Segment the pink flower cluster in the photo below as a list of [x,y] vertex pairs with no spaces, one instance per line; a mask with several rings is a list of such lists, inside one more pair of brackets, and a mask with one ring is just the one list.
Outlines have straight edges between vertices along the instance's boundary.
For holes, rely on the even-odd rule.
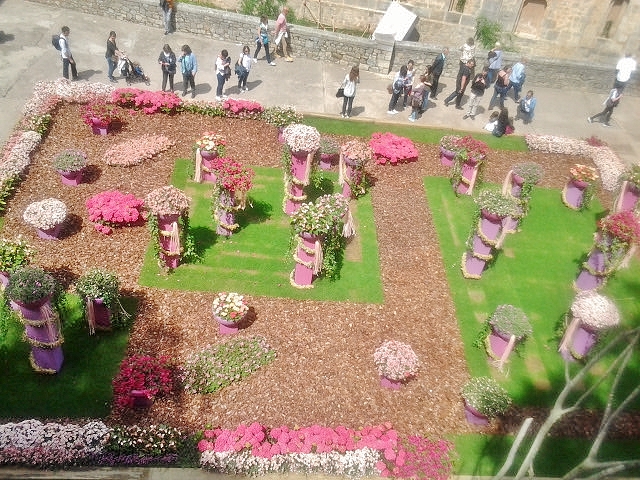
[[125,358],[121,363],[119,372],[113,381],[114,401],[118,407],[133,407],[133,399],[130,394],[132,390],[146,391],[150,398],[172,393],[176,379],[175,367],[168,356],[155,357],[146,355],[134,355]]
[[377,164],[385,164],[388,162],[392,164],[402,163],[417,160],[419,153],[417,149],[411,140],[407,138],[398,136],[388,132],[384,133],[377,132],[372,134],[369,144],[373,151],[375,158]]
[[152,91],[142,90],[135,88],[124,88],[113,91],[111,98],[112,102],[125,108],[129,108],[135,110],[141,110],[146,114],[153,114],[158,112],[167,113],[175,112],[182,102],[178,96],[172,92]]
[[217,181],[222,187],[230,192],[245,191],[251,190],[252,184],[252,180],[255,174],[254,170],[246,167],[239,162],[227,157],[217,157],[212,162],[212,168],[215,172],[217,177]]
[[204,431],[204,437],[198,444],[199,451],[230,452],[237,453],[250,451],[254,457],[271,458],[277,455],[298,454],[320,454],[334,452],[343,453],[368,448],[379,452],[380,458],[377,467],[382,475],[409,478],[420,478],[447,479],[452,470],[451,453],[453,446],[445,440],[433,441],[417,436],[410,437],[406,441],[401,439],[397,431],[388,423],[356,430],[341,426],[333,428],[314,425],[307,427],[292,429],[286,426],[269,429],[257,421],[248,426],[242,424],[234,430],[218,428]]
[[145,219],[142,209],[143,204],[143,200],[137,198],[132,194],[124,194],[116,190],[114,191],[105,191],[95,195],[86,201],[86,206],[88,210],[89,220],[94,222],[94,228],[99,232],[107,235],[112,233],[112,227],[123,226],[128,226]]
[[264,110],[263,106],[259,103],[254,101],[237,99],[228,99],[223,102],[223,107],[225,111],[225,115],[228,117],[253,118],[259,118]]

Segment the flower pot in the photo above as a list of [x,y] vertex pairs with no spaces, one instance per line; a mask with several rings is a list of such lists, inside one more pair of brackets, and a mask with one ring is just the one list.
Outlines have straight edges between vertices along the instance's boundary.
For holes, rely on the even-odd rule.
[[296,255],[300,262],[305,262],[303,263],[296,262],[295,268],[293,274],[293,285],[299,287],[307,287],[311,286],[314,278],[314,272],[313,263],[315,262],[316,258],[315,254],[316,242],[322,242],[322,238],[308,233],[301,233],[300,236],[302,244],[297,250]]
[[589,182],[584,181],[576,179],[571,179],[570,181],[575,187],[580,189],[582,190],[586,189],[589,185]]
[[560,352],[563,358],[567,361],[574,361],[583,359],[590,351],[597,342],[597,332],[590,330],[580,323],[576,329],[572,331],[568,328],[564,335],[571,334],[571,338],[563,339],[562,343],[566,344],[566,348],[561,348]]
[[219,325],[219,333],[223,335],[229,334],[233,334],[238,333],[241,324],[244,319],[244,316],[236,322],[229,321],[219,317],[214,314],[214,318]]
[[144,389],[142,390],[131,390],[130,394],[131,402],[133,408],[149,408],[153,403],[153,397],[148,389]]
[[103,298],[96,298],[92,300],[94,312],[95,329],[98,330],[107,331],[111,330],[111,310],[104,303]]
[[522,186],[524,182],[524,178],[514,173],[512,176],[513,182],[516,185],[520,187]]
[[278,142],[281,143],[285,143],[284,135],[283,134],[284,128],[282,127],[278,127]]
[[503,216],[499,215],[500,214],[493,213],[488,210],[482,208],[481,212],[482,218],[488,220],[493,223],[501,222],[499,223],[501,223]]
[[441,146],[440,147],[440,154],[441,152],[440,158],[441,164],[444,166],[451,167],[453,164],[453,160],[456,154],[456,152],[455,151],[449,150]]
[[491,331],[487,338],[487,347],[490,348],[490,356],[496,359],[501,359],[508,347],[509,343],[511,339],[511,335],[507,333],[502,332],[498,330],[493,325]]
[[107,135],[110,130],[111,124],[105,125],[103,125],[99,118],[93,118],[91,128],[92,128],[92,132],[97,135]]
[[588,256],[587,263],[591,270],[591,272],[585,268],[581,270],[575,282],[576,289],[583,291],[596,289],[603,285],[607,277],[605,273],[607,269],[607,254],[599,249],[595,248]]
[[50,302],[51,296],[53,294],[49,294],[49,295],[37,301],[26,303],[19,301],[15,300],[11,300],[10,304],[13,309],[21,313],[24,318],[31,320],[39,320],[41,317],[41,308]]
[[402,387],[402,383],[401,381],[393,380],[383,376],[381,376],[380,379],[380,385],[385,388],[393,390],[398,390]]
[[4,290],[8,284],[9,282],[9,273],[7,272],[0,272],[0,289]]
[[40,229],[36,229],[38,237],[45,240],[58,240],[62,229],[63,224],[60,224],[52,228],[46,230]]
[[202,167],[203,171],[202,176],[202,180],[209,183],[216,183],[217,177],[214,167],[213,162],[218,156],[217,151],[209,151],[201,150],[200,153],[202,160]]
[[465,401],[464,404],[465,410],[465,414],[467,421],[471,424],[481,426],[485,426],[489,424],[489,418],[479,412],[471,406]]
[[220,205],[217,210],[216,214],[218,221],[216,232],[219,235],[227,237],[232,236],[235,226],[235,214],[233,208],[235,205],[235,196],[234,192],[222,189],[220,193]]
[[320,157],[319,165],[322,170],[329,170],[331,169],[333,165],[335,165],[340,155],[336,154],[326,154],[322,153]]
[[634,211],[640,199],[640,188],[636,185],[629,182],[625,182],[621,191],[619,199],[616,203],[616,211]]
[[82,183],[83,176],[84,172],[84,169],[73,171],[62,171],[58,170],[59,175],[60,173],[61,180],[64,185],[72,186],[76,186]]
[[580,181],[574,179],[570,179],[566,184],[562,192],[563,198],[565,205],[572,209],[578,210],[582,206],[584,195],[584,191],[589,185],[589,183]]

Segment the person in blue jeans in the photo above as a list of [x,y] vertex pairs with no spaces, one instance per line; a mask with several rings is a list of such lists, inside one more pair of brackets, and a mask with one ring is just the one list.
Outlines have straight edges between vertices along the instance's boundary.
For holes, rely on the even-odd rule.
[[405,79],[407,75],[407,65],[402,65],[398,74],[396,75],[392,84],[392,95],[389,104],[387,114],[395,114],[399,113],[395,108],[400,97],[404,92],[404,85]]
[[182,97],[186,96],[188,87],[190,84],[192,89],[192,98],[195,98],[195,75],[197,71],[197,61],[196,57],[192,52],[189,46],[185,44],[181,49],[182,54],[178,60],[181,66],[181,71],[183,78],[183,90]]
[[516,118],[522,118],[524,123],[527,124],[531,122],[534,116],[535,109],[537,101],[532,90],[529,90],[526,94],[525,98],[521,99],[518,106]]
[[266,16],[262,15],[260,18],[260,25],[258,30],[258,34],[256,40],[256,48],[253,59],[254,63],[257,62],[257,57],[262,47],[264,47],[267,64],[274,66],[277,64],[271,60],[269,46],[268,20]]
[[121,54],[116,45],[116,31],[111,31],[107,40],[105,57],[107,61],[108,65],[108,77],[110,81],[114,83],[118,81],[112,76],[116,68],[117,62]]
[[223,99],[223,87],[226,80],[225,67],[230,67],[230,59],[228,55],[228,51],[224,48],[220,53],[216,59],[216,73],[217,81],[216,96],[216,100],[219,101]]

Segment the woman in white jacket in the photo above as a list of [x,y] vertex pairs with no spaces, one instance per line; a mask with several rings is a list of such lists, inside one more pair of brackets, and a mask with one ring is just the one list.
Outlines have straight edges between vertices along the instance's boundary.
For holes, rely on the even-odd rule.
[[356,84],[359,83],[359,66],[354,66],[351,70],[345,77],[342,86],[344,90],[343,104],[341,116],[345,118],[349,118],[351,114],[353,101],[356,93]]

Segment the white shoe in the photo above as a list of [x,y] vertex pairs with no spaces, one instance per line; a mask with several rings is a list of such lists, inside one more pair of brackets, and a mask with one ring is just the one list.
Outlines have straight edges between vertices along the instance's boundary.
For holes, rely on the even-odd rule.
[[387,113],[388,114],[392,115],[393,113],[394,115],[394,111],[390,110],[388,110]]
[[222,97],[218,96],[216,96],[215,99],[217,101],[221,101],[222,99]]
[[394,114],[394,115],[400,113],[398,111],[394,109],[391,113]]
[[246,87],[243,89],[245,92],[249,91],[248,87]]
[[276,66],[276,63],[272,61],[272,62],[269,63],[269,65],[274,66]]
[[225,100],[229,98],[228,95],[222,95],[222,99],[226,99]]
[[408,120],[412,122],[415,122],[416,120],[416,119],[412,117],[408,117]]

